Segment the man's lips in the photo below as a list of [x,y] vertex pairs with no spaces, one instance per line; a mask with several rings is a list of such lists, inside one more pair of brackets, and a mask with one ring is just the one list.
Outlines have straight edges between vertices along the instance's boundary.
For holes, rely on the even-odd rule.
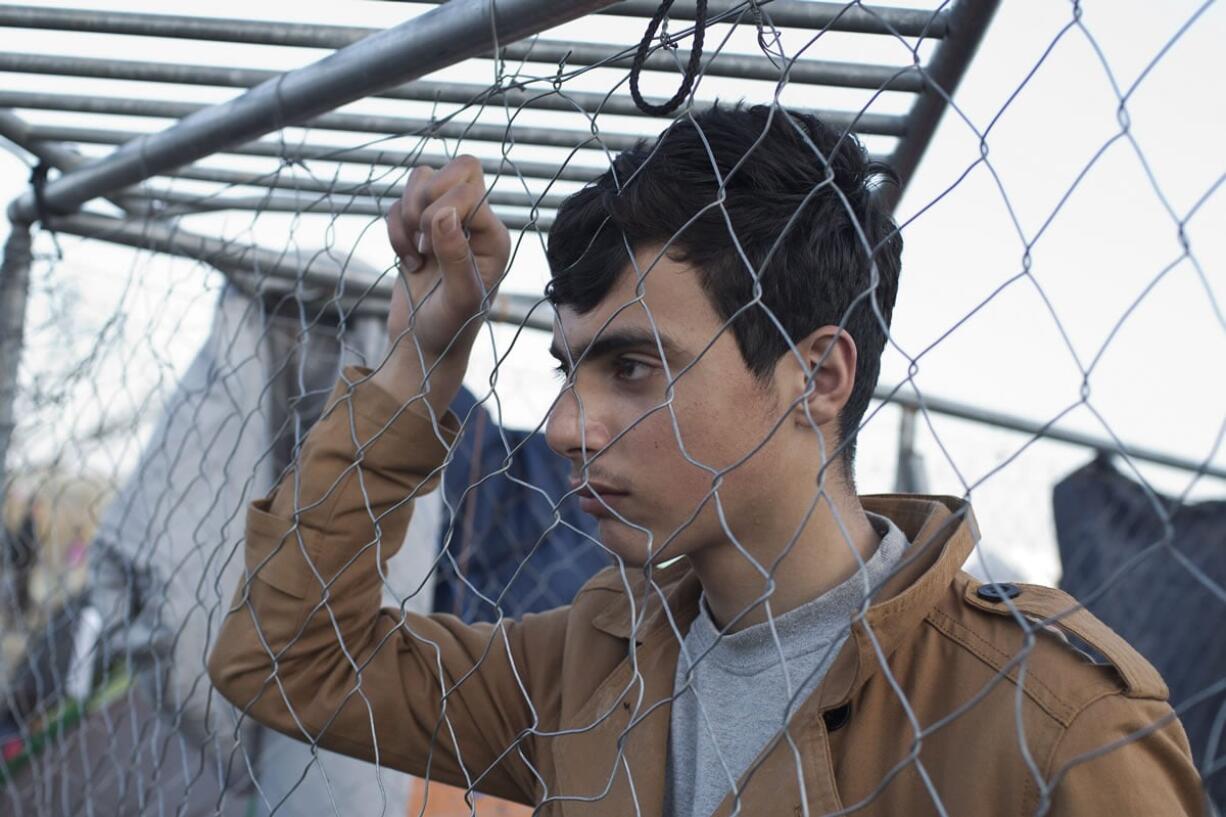
[[609,508],[615,508],[621,499],[628,496],[628,492],[599,481],[593,480],[583,481],[572,477],[570,484],[571,489],[578,498],[581,510],[593,516],[607,518],[613,516]]

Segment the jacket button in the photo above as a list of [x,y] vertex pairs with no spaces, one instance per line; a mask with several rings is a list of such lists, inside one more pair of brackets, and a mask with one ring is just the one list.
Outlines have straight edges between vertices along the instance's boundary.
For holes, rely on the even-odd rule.
[[981,585],[977,588],[976,593],[981,599],[993,603],[1015,598],[1021,594],[1021,590],[1015,584],[1009,583],[991,583]]
[[823,712],[823,716],[828,734],[842,728],[849,722],[851,714],[851,703]]

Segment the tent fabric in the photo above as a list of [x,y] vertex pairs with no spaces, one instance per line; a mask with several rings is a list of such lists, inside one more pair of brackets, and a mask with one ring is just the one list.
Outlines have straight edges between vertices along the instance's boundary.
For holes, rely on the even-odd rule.
[[465,422],[443,477],[443,522],[439,537],[440,557],[435,590],[435,610],[457,615],[467,621],[493,621],[500,616],[517,617],[567,604],[587,579],[612,562],[597,541],[595,519],[579,510],[575,497],[561,498],[569,492],[570,464],[547,447],[543,434],[502,428],[484,405],[469,390],[462,390],[450,408]]
[[[311,815],[401,814],[407,808],[410,780],[406,775],[335,754],[311,751],[311,746],[256,726],[212,691],[205,669],[209,645],[242,574],[241,544],[246,503],[268,491],[317,417],[342,365],[376,356],[380,349],[362,349],[357,326],[344,331],[316,321],[306,333],[299,313],[283,315],[231,288],[220,296],[210,336],[164,406],[138,464],[104,514],[91,556],[91,602],[102,613],[111,653],[103,662],[114,662],[152,643],[163,645],[143,657],[150,668],[142,674],[146,697],[158,711],[175,717],[176,730],[206,758],[206,767],[229,776],[227,798],[249,796],[254,806],[247,812]],[[385,601],[422,613],[430,608],[428,580],[441,503],[427,498],[410,529],[408,546],[389,563]]]
[[[1054,519],[1064,571],[1061,585],[1140,651],[1162,673],[1189,738],[1198,766],[1203,771],[1214,763],[1226,763],[1226,738],[1221,721],[1226,719],[1226,652],[1220,649],[1220,622],[1226,619],[1226,500],[1182,504],[1166,496],[1152,495],[1101,458],[1066,477],[1053,490]],[[1206,779],[1206,790],[1219,809],[1226,807],[1226,771]],[[1130,567],[1118,578],[1112,575],[1126,564]]]
[[[211,334],[163,407],[137,465],[105,511],[91,549],[91,604],[102,613],[109,651],[104,664],[127,656],[149,667],[141,676],[143,696],[161,717],[173,717],[178,731],[211,769],[227,770],[228,796],[250,801],[250,814],[404,814],[411,780],[400,773],[327,752],[255,725],[210,690],[205,665],[210,640],[242,574],[241,545],[246,504],[269,491],[319,414],[342,365],[378,361],[382,348],[369,348],[381,332],[311,320],[307,332],[297,310],[283,315],[232,288],[220,296]],[[389,563],[384,602],[420,613],[434,608],[458,611],[470,620],[496,618],[497,608],[481,598],[498,599],[505,614],[514,616],[567,603],[585,580],[608,562],[594,540],[595,522],[567,499],[556,521],[552,503],[568,490],[568,464],[549,450],[540,434],[501,429],[471,393],[463,392],[453,408],[469,421],[443,480],[444,488],[418,499],[404,549]]]

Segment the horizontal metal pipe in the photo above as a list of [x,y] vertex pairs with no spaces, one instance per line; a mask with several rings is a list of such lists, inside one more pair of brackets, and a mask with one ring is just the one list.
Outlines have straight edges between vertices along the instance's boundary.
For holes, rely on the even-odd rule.
[[[34,139],[31,135],[31,125],[10,111],[0,108],[0,136],[14,143],[43,162],[61,172],[68,172],[87,163],[89,159],[59,143]],[[184,196],[170,191],[145,191],[142,195],[130,190],[118,192],[107,199],[129,214],[144,217],[156,217],[157,213],[150,208],[155,205],[174,204],[189,205]]]
[[334,50],[346,47],[378,31],[372,28],[305,24],[280,21],[261,21],[180,15],[119,12],[90,9],[72,9],[0,4],[0,26],[22,28],[185,39]]
[[[448,156],[368,147],[352,148],[318,145],[285,145],[270,141],[254,141],[241,145],[223,149],[218,153],[274,158],[299,163],[309,161],[333,162],[370,167],[379,166],[407,167],[422,165],[438,168],[450,161]],[[519,175],[529,178],[587,183],[604,172],[604,168],[572,164],[561,166],[543,162],[481,159],[486,175]],[[43,141],[112,145],[122,145],[142,136],[141,132],[67,126],[30,124],[31,139]]]
[[[485,0],[453,0],[409,21],[366,38],[356,47],[346,48],[308,66],[288,72],[228,102],[201,110],[166,130],[120,148],[106,158],[62,176],[47,185],[43,195],[48,209],[66,213],[95,197],[133,184],[156,174],[295,123],[399,83],[416,78],[488,50],[494,42],[512,41],[584,14],[606,4],[609,0],[579,0],[562,4],[540,0],[502,0],[494,5]],[[32,193],[26,193],[10,205],[10,218],[31,220],[37,211]]]
[[[378,31],[377,29],[224,19],[207,19],[182,16],[56,9],[22,6],[0,6],[0,26],[20,27],[211,40],[242,43],[340,49]],[[917,92],[923,89],[923,81],[914,67],[901,68],[852,63],[798,60],[788,73],[792,82]],[[568,66],[579,67],[601,64],[616,67],[629,67],[635,49],[543,39],[530,43],[514,43],[508,35],[500,39],[501,53],[508,60],[556,63],[564,60]],[[779,68],[766,56],[721,54],[715,61],[707,60],[703,70],[707,75],[779,81]],[[684,64],[687,53],[671,54],[656,50],[644,62],[644,69],[676,72],[678,58]],[[402,27],[454,5],[454,0],[396,27]],[[486,47],[465,51],[468,57],[489,57]],[[570,14],[575,3],[553,3],[549,6],[567,10],[571,18],[584,13]],[[514,9],[501,8],[501,20],[513,19]],[[592,11],[593,0],[585,0],[583,10]],[[453,59],[436,67],[440,68],[459,60]],[[488,32],[481,42],[489,42]]]
[[[237,186],[262,187],[285,191],[309,192],[341,196],[365,196],[389,202],[401,197],[404,185],[377,181],[327,180],[315,177],[306,177],[294,174],[259,174],[242,171],[193,165],[167,174],[175,178]],[[495,189],[487,193],[487,200],[490,204],[526,208],[556,209],[567,196],[549,192],[539,196],[517,191]]]
[[[390,304],[392,285],[390,276],[385,276],[372,288],[356,292],[354,286],[339,294],[330,288],[320,287],[305,290],[295,278],[276,274],[253,275],[241,272],[229,272],[226,276],[251,294],[318,302],[329,301],[348,314],[365,314],[385,320]],[[553,309],[550,304],[535,296],[518,293],[498,292],[487,316],[493,322],[527,326],[548,332],[552,329]]]
[[[924,86],[920,72],[913,66],[900,67],[870,64],[800,59],[788,65],[788,79],[790,83],[912,92],[919,92]],[[502,51],[507,60],[553,63],[565,62],[567,66],[585,67],[592,66],[630,68],[635,50],[596,44],[538,40],[508,45]],[[701,71],[703,75],[778,82],[782,77],[781,68],[767,56],[732,54],[726,53],[703,58]],[[674,54],[657,49],[646,57],[643,68],[674,73],[688,62],[689,51],[679,51]]]
[[166,253],[204,262],[225,272],[233,271],[289,277],[311,285],[335,287],[342,278],[353,288],[364,289],[375,285],[382,273],[351,257],[344,266],[338,265],[327,253],[288,252],[197,234],[175,224],[137,220],[123,220],[87,212],[73,214],[53,217],[50,225],[58,232],[105,241],[134,248]]
[[[285,145],[270,141],[255,141],[219,152],[229,154],[274,158],[297,163],[310,161],[333,162],[369,167],[382,166],[407,167],[419,165],[440,168],[451,159],[447,156],[370,148],[350,148],[319,145]],[[524,178],[587,183],[599,176],[606,168],[570,163],[559,165],[542,162],[480,158],[486,176],[520,176]],[[29,130],[33,139],[86,144],[124,144],[139,136],[137,132],[67,126],[31,125]],[[871,159],[882,161],[885,157],[872,154]]]
[[[0,135],[17,145],[41,161],[61,172],[68,172],[87,163],[87,157],[56,142],[40,140],[32,134],[32,125],[9,110],[0,109]],[[123,195],[123,190],[107,198],[115,205],[128,212],[132,212],[133,203]]]
[[[909,36],[942,37],[945,30],[945,12],[832,2],[813,2],[809,0],[759,0],[758,4],[776,27]],[[596,13],[622,16],[651,17],[659,7],[659,0],[624,0]],[[744,14],[743,20],[752,21],[749,3],[744,0],[708,0],[707,17]],[[695,3],[679,2],[669,9],[670,19],[690,21],[695,19]],[[438,2],[442,0],[412,0],[416,2]]]
[[[253,43],[330,49],[343,48],[375,30],[357,27],[286,23],[73,9],[51,9],[16,5],[0,9],[0,24],[6,26]],[[940,11],[857,5],[803,0],[759,0],[773,24],[779,27],[917,36],[936,38],[945,37],[947,13]],[[748,3],[731,0],[708,0],[708,18],[730,21],[752,19]],[[658,7],[658,0],[626,0],[596,12],[623,16],[650,17]],[[676,3],[669,14],[675,20],[694,20],[694,4]],[[436,2],[440,0],[410,0],[414,2]]]
[[1078,432],[1048,426],[1044,423],[937,397],[918,398],[900,391],[892,395],[889,388],[879,386],[874,393],[875,399],[888,401],[908,409],[921,410],[1004,429],[1048,440],[1066,443],[1109,453],[1122,453],[1133,459],[1193,472],[1200,472],[1219,478],[1226,478],[1226,468],[1206,467],[1194,460],[1175,456],[1151,448],[1132,446],[1119,446],[1112,440]]
[[[308,250],[290,253],[252,245],[238,245],[233,242],[196,234],[177,225],[137,220],[122,220],[96,214],[85,212],[53,218],[54,228],[61,233],[106,241],[143,250],[196,260],[214,267],[248,291],[276,295],[301,295],[313,300],[335,300],[347,309],[357,308],[386,313],[394,284],[392,276],[351,256],[341,265],[327,254]],[[551,331],[552,307],[540,304],[540,297],[515,293],[499,293],[491,309],[491,319],[517,322],[532,312],[531,325]]]
[[41,142],[30,135],[31,124],[8,110],[0,109],[0,135],[47,164],[61,171],[73,168],[87,161],[84,156],[58,144]]
[[60,233],[105,241],[142,250],[185,258],[207,264],[222,272],[232,283],[251,296],[290,298],[309,303],[332,304],[346,312],[372,312],[385,315],[390,301],[392,283],[389,276],[351,257],[342,268],[326,253],[309,250],[291,253],[250,245],[244,246],[191,232],[178,225],[134,219],[122,220],[91,213],[77,213],[53,219],[54,228]]
[[[300,122],[301,127],[321,130],[406,136],[426,136],[438,138],[517,143],[562,148],[622,151],[633,147],[642,137],[637,135],[601,132],[599,137],[585,131],[544,127],[494,125],[486,123],[442,122],[392,116],[343,113],[329,113]],[[182,119],[211,107],[205,104],[141,98],[121,98],[90,95],[11,91],[0,90],[0,107],[114,115]]]
[[[0,53],[0,71],[50,75],[224,87],[250,88],[277,76],[278,72],[260,69],[134,61],[23,53]],[[646,116],[628,96],[568,90],[563,94],[545,93],[545,88],[524,87],[498,88],[475,84],[420,80],[389,89],[373,96],[383,98],[464,105],[481,104],[569,112],[600,113],[641,117]],[[907,130],[904,116],[829,110],[805,109],[832,127],[864,134],[903,136]]]
[[[176,193],[168,197],[173,206],[166,208],[155,207],[160,196],[154,193],[149,197],[150,213],[163,217],[213,211],[236,210],[264,213],[296,213],[327,214],[335,217],[352,216],[383,218],[392,202],[359,196],[304,195],[271,192],[265,195],[243,196],[193,196],[189,194]],[[534,229],[548,231],[554,219],[551,212],[541,212],[533,219],[529,214],[505,211],[496,207],[494,213],[511,230]]]

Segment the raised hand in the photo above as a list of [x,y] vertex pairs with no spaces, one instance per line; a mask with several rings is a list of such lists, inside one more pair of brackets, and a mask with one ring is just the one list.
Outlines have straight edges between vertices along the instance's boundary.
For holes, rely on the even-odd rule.
[[421,392],[424,365],[431,370],[431,403],[445,406],[459,387],[474,339],[480,327],[482,306],[491,298],[509,260],[510,238],[507,229],[488,206],[481,162],[471,156],[459,156],[437,171],[424,166],[413,169],[401,199],[392,206],[386,218],[389,239],[399,260],[400,275],[390,307],[387,328],[390,352],[376,378],[404,399]]

